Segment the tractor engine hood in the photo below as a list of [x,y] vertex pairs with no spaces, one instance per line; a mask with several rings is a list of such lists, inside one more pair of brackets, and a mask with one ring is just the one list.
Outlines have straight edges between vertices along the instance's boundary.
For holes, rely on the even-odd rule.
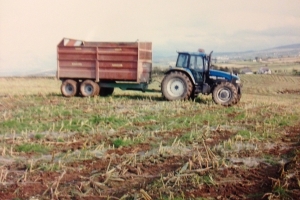
[[231,80],[233,79],[239,80],[239,77],[238,76],[231,73],[226,72],[217,70],[210,70],[209,73],[209,77],[212,79],[225,79],[229,81],[233,81]]

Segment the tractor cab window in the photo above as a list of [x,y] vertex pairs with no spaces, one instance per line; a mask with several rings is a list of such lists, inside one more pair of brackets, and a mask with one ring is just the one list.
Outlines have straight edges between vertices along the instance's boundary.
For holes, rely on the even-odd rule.
[[180,67],[187,68],[188,66],[188,58],[189,58],[188,54],[179,54],[177,61],[176,67]]
[[199,70],[203,70],[203,58],[201,56],[197,56],[193,55],[190,57],[190,64],[189,68],[192,69],[199,71]]

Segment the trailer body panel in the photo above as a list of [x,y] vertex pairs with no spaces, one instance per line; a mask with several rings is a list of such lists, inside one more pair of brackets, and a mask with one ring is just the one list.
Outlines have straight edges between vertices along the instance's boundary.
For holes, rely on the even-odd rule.
[[127,81],[139,83],[150,83],[151,79],[152,65],[152,42],[89,42],[64,38],[57,46],[57,78],[61,80],[72,78],[73,79],[83,80],[88,79],[94,80],[98,82],[110,80],[117,81]]

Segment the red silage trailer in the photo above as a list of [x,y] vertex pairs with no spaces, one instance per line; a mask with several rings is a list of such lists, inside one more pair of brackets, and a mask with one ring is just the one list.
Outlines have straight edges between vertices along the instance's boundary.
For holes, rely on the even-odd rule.
[[76,95],[89,96],[100,95],[107,95],[111,94],[116,86],[124,90],[129,89],[145,91],[148,85],[151,81],[152,63],[152,42],[91,42],[64,38],[57,46],[57,78],[62,81],[61,91],[64,96],[69,97]]

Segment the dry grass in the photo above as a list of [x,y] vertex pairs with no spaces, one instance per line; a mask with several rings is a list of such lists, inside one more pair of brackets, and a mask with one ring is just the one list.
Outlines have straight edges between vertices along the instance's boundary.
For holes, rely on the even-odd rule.
[[7,78],[1,77],[0,80],[0,96],[7,95],[25,95],[44,94],[55,93],[59,94],[60,92],[60,86],[61,82],[57,80],[53,77],[45,77],[47,78],[39,77],[33,78],[11,77]]

